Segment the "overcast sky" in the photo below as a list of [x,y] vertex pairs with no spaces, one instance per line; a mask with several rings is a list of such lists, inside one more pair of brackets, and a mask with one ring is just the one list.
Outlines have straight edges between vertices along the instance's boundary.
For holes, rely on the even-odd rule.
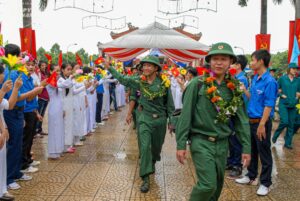
[[[238,0],[218,0],[218,12],[209,12],[205,10],[192,11],[184,14],[193,15],[199,17],[199,29],[187,28],[186,30],[193,33],[203,32],[200,42],[209,45],[216,42],[222,41],[227,42],[234,46],[242,47],[246,53],[251,53],[255,48],[255,34],[259,33],[260,29],[260,0],[250,0],[248,7],[241,8],[237,4]],[[110,31],[102,28],[95,28],[82,29],[81,18],[92,14],[76,9],[66,9],[54,10],[54,0],[49,0],[49,4],[45,12],[39,11],[38,6],[39,0],[32,0],[32,19],[33,27],[36,31],[37,48],[42,46],[48,51],[56,41],[60,46],[62,50],[66,52],[67,46],[73,43],[77,43],[79,45],[70,47],[68,51],[76,51],[82,47],[90,53],[97,53],[97,49],[96,45],[98,41],[103,43],[111,41]],[[111,18],[116,18],[126,16],[128,22],[132,22],[133,26],[143,27],[153,22],[155,16],[167,18],[176,16],[167,15],[157,12],[157,0],[114,0],[114,11],[100,15]],[[272,34],[271,39],[271,53],[287,50],[288,44],[289,21],[294,19],[295,11],[289,0],[285,0],[283,4],[279,6],[272,3],[272,0],[268,0],[268,33]],[[21,0],[0,0],[0,21],[2,21],[2,33],[4,36],[4,41],[8,40],[11,43],[20,44],[20,41],[18,28],[22,27],[22,9]],[[239,49],[235,49],[235,53],[240,54],[243,52]],[[70,1],[68,0],[56,0],[59,1]],[[86,2],[93,0],[83,0]],[[127,29],[123,29],[118,32],[126,30]]]

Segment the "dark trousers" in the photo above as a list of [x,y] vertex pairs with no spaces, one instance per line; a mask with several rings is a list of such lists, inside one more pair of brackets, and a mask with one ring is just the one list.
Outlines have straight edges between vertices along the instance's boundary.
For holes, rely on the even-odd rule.
[[103,94],[101,93],[97,93],[97,97],[96,112],[96,121],[97,123],[101,123],[101,115],[103,100]]
[[113,101],[115,111],[117,111],[118,110],[116,97],[115,88],[111,88],[110,91],[110,105]]
[[21,168],[22,149],[23,135],[24,115],[23,111],[17,110],[4,110],[4,118],[7,125],[10,136],[10,137],[7,143],[7,183],[8,185],[14,182],[15,179],[19,179],[24,175],[20,172]]
[[229,157],[227,159],[227,166],[229,166],[242,167],[241,160],[242,150],[242,146],[237,136],[236,136],[234,132],[233,134],[229,136]]
[[257,134],[257,129],[259,125],[259,123],[254,124],[250,124],[251,132],[251,160],[250,164],[248,168],[248,172],[247,176],[251,179],[253,180],[257,177],[258,173],[258,157],[260,158],[262,166],[262,172],[261,170],[260,180],[261,184],[267,187],[268,187],[272,184],[271,177],[273,161],[272,162],[271,145],[270,139],[271,137],[272,123],[271,119],[266,122],[265,128],[266,132],[266,138],[261,141],[258,139]]
[[33,139],[36,132],[35,131],[36,117],[36,113],[32,112],[26,112],[25,114],[24,112],[25,126],[23,132],[23,137],[22,156],[22,164],[21,169],[23,170],[28,168],[30,164],[31,163],[33,162],[31,152],[32,145],[33,143]]
[[[42,99],[38,99],[38,111],[41,116],[44,117],[45,112],[48,104],[48,101]],[[36,128],[37,133],[41,133],[42,131],[42,121],[37,121]]]

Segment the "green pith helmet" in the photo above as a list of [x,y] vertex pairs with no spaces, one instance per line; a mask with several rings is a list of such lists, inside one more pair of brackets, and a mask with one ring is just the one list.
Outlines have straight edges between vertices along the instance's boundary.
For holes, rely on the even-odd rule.
[[236,63],[236,59],[237,61],[235,54],[233,52],[232,48],[229,44],[222,42],[218,42],[220,43],[213,44],[213,45],[207,56],[205,57],[205,61],[209,63],[210,61],[211,56],[214,55],[228,55],[233,59],[233,63]]
[[144,63],[149,63],[157,66],[158,67],[158,71],[159,71],[161,70],[161,66],[159,60],[159,58],[155,56],[149,55],[147,56],[140,62],[140,63],[142,67]]
[[277,68],[273,67],[269,67],[269,71],[273,71],[276,72],[277,70]]
[[295,63],[290,63],[288,66],[288,68],[298,68],[298,65]]

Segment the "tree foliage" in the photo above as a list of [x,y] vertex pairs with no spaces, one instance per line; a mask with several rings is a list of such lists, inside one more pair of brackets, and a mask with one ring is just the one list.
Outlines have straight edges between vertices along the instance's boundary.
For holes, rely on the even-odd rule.
[[[90,55],[82,48],[75,52],[73,52],[63,53],[63,62],[68,63],[76,63],[76,55],[77,53],[80,57],[84,65],[89,65],[90,61],[90,56],[92,56],[92,61],[95,61],[98,57],[98,55],[96,54]],[[58,58],[61,51],[59,44],[55,43],[56,44],[53,44],[49,51],[47,51],[42,47],[41,47],[37,50],[37,54],[38,60],[47,62],[47,57],[46,59],[45,54],[50,54],[52,57],[52,62],[53,64],[57,64],[58,62]]]

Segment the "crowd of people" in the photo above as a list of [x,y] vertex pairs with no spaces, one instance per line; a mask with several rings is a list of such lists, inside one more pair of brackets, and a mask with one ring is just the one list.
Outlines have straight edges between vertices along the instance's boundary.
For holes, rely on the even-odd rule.
[[[237,184],[260,185],[256,194],[264,196],[269,193],[272,182],[271,176],[273,163],[271,151],[271,142],[275,143],[285,127],[287,128],[284,147],[292,150],[293,135],[298,131],[300,118],[297,110],[300,94],[300,83],[297,77],[298,65],[293,63],[289,64],[287,72],[277,80],[268,68],[271,56],[267,50],[258,50],[252,53],[250,63],[244,55],[235,55],[230,45],[226,43],[215,43],[205,58],[206,63],[205,67],[191,67],[181,68],[162,65],[157,56],[148,55],[128,70],[112,62],[107,58],[101,58],[101,65],[94,67],[83,67],[78,64],[68,64],[54,65],[49,61],[37,61],[29,55],[21,55],[20,49],[17,45],[9,44],[4,47],[6,58],[21,57],[26,70],[12,69],[9,62],[0,65],[0,81],[1,85],[0,96],[0,200],[11,200],[15,198],[7,191],[21,188],[17,181],[27,181],[32,179],[31,173],[37,172],[40,162],[33,160],[31,149],[34,137],[48,136],[48,160],[58,160],[65,154],[70,154],[76,152],[76,146],[83,146],[86,137],[92,135],[98,126],[103,126],[112,113],[111,107],[117,112],[128,103],[127,123],[133,123],[136,130],[139,152],[140,176],[143,181],[139,191],[146,194],[150,188],[150,175],[155,174],[155,165],[161,158],[161,152],[167,130],[176,134],[177,151],[176,155],[179,162],[184,165],[189,145],[198,180],[191,193],[190,201],[218,200],[222,190],[226,170],[230,170],[228,179],[234,179]],[[272,123],[277,99],[279,99],[280,123],[272,138]],[[43,120],[48,107],[48,132],[43,131]],[[255,74],[247,75],[244,71],[248,64]],[[260,177],[258,173],[258,159],[262,163]],[[247,175],[242,175],[243,168],[247,168]]]
[[[0,66],[0,81],[1,85],[0,98],[0,128],[1,132],[0,137],[0,200],[13,200],[14,196],[7,191],[21,188],[17,181],[28,181],[32,179],[32,174],[27,174],[37,172],[40,161],[33,160],[32,146],[34,138],[42,137],[48,134],[48,160],[58,160],[65,154],[76,152],[76,146],[82,146],[87,137],[93,134],[98,126],[103,126],[113,113],[120,111],[122,107],[126,105],[125,87],[109,74],[104,74],[94,73],[91,68],[87,67],[82,68],[77,64],[69,64],[55,65],[50,62],[44,61],[37,62],[30,54],[21,53],[19,46],[12,44],[7,44],[4,49],[6,58],[19,58],[25,67],[21,72],[19,69],[12,70],[3,62]],[[48,131],[43,131],[43,118],[48,107]],[[115,111],[110,110],[112,104]]]

